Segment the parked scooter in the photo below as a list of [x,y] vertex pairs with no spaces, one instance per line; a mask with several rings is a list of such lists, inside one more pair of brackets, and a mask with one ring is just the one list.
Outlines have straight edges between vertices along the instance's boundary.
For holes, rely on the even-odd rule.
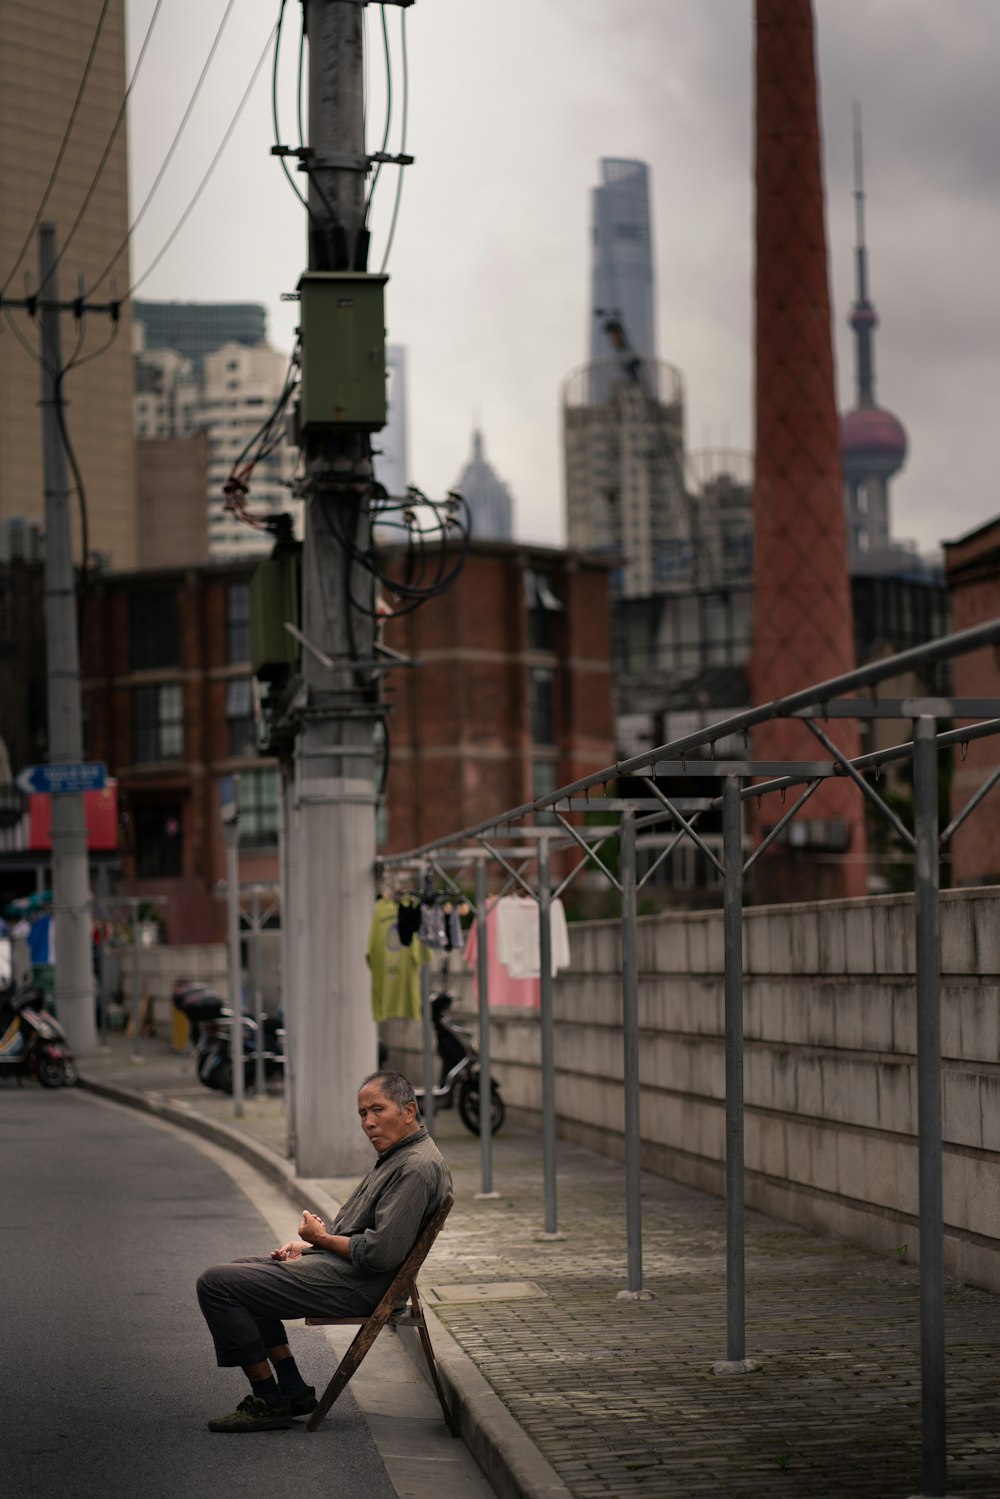
[[18,986],[13,979],[9,941],[0,938],[0,1075],[27,1076],[47,1087],[71,1085],[78,1081],[79,1073],[62,1028],[54,1016],[33,1006],[38,992],[29,984]]
[[[234,1012],[215,997],[218,1011],[212,1016],[206,1012],[213,1007],[208,996],[203,996],[197,1013],[200,1035],[196,1059],[197,1077],[206,1086],[231,1095],[233,1088],[233,1074],[230,1039]],[[266,1087],[275,1077],[283,1079],[285,1062],[284,1047],[285,1032],[279,1016],[274,1017],[265,1016],[261,1043]],[[256,1020],[246,1014],[242,1015],[244,1083],[245,1092],[253,1091],[256,1079],[256,1060],[260,1030]],[[190,1003],[185,1010],[190,1014]]]
[[[431,1011],[438,1052],[441,1063],[440,1082],[434,1089],[434,1107],[436,1111],[451,1108],[456,1102],[462,1123],[474,1134],[480,1134],[480,1073],[478,1065],[478,1051],[468,1030],[446,1017],[455,997],[444,991],[432,995]],[[490,1094],[490,1115],[491,1133],[496,1134],[504,1123],[505,1107],[496,1079],[491,1079]],[[417,1100],[422,1106],[425,1090],[415,1089]]]

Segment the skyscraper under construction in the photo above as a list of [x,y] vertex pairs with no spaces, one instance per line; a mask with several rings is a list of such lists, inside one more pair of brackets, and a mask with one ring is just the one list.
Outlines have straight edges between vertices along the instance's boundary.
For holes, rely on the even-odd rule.
[[614,575],[615,593],[628,598],[689,582],[697,553],[684,477],[684,405],[681,372],[656,359],[652,234],[648,167],[639,161],[608,159],[601,161],[602,182],[593,192],[590,362],[568,376],[562,389],[567,533],[570,547],[621,558],[621,565]]
[[[121,250],[128,228],[125,93],[125,0],[48,0],[42,5],[0,0],[0,289],[5,299],[21,299],[38,289],[38,222],[55,224],[57,247],[66,251],[58,267],[60,298],[76,297],[81,277],[89,299],[105,302],[128,291],[130,276],[128,248]],[[111,339],[104,353],[66,377],[67,421],[86,491],[90,551],[124,568],[135,564],[136,530],[129,305],[123,302],[116,330],[108,314],[63,315],[62,340],[64,365],[77,353],[81,359]],[[38,349],[38,321],[22,310],[6,309],[0,335],[0,522],[44,520],[39,394],[41,373],[32,353]],[[80,559],[80,536],[77,528],[74,555]]]

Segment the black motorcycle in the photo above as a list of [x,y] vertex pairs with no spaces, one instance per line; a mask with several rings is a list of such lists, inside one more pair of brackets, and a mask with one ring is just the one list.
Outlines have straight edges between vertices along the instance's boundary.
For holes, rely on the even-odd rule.
[[[199,996],[196,1013],[200,1033],[195,1065],[198,1078],[207,1087],[231,1094],[233,1090],[233,1072],[231,1046],[232,1011],[215,996]],[[265,1016],[262,1033],[256,1020],[245,1013],[242,1017],[243,1042],[244,1091],[253,1092],[256,1083],[258,1038],[262,1054],[265,1088],[275,1079],[284,1079],[285,1058],[284,1049],[285,1032],[280,1017]],[[190,1015],[192,1005],[190,1000],[184,1011]]]
[[[457,1103],[458,1112],[463,1124],[474,1134],[480,1134],[480,1072],[478,1066],[478,1052],[468,1030],[446,1017],[455,997],[444,991],[432,995],[431,1012],[438,1054],[441,1062],[440,1081],[434,1089],[434,1107],[436,1111],[450,1108]],[[496,1134],[502,1126],[505,1116],[505,1106],[497,1081],[490,1079],[490,1126],[492,1134]],[[415,1089],[417,1099],[422,1105],[424,1089]]]
[[53,1015],[35,1007],[37,991],[31,984],[17,988],[9,983],[0,995],[0,1076],[11,1075],[20,1078],[27,1076],[50,1088],[75,1084],[79,1077],[79,1072],[62,1027]]

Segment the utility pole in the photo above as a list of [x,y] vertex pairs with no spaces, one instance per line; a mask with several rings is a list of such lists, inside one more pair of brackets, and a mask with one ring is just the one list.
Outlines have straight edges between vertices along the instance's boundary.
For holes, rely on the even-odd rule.
[[[351,560],[343,541],[361,536],[370,505],[372,473],[368,432],[335,419],[302,427],[306,480],[305,535],[302,564],[303,673],[306,701],[296,749],[297,901],[294,1023],[296,1165],[301,1176],[355,1175],[370,1165],[370,1149],[357,1124],[356,1095],[359,1082],[377,1066],[377,1046],[364,948],[372,911],[375,845],[374,710],[371,669],[350,664],[373,659],[373,622],[349,601],[371,598],[371,581]],[[309,52],[309,270],[316,273],[366,271],[365,190],[368,166],[364,135],[362,4],[354,0],[304,0]],[[313,375],[326,330],[311,324],[305,277],[302,296],[303,396]],[[331,337],[327,357],[342,358],[343,343]]]
[[[46,624],[48,705],[48,759],[51,764],[72,764],[83,760],[80,671],[67,462],[60,425],[62,363],[55,230],[50,223],[39,228],[39,286],[49,288],[48,296],[39,301],[42,370],[41,391],[45,508],[45,552],[44,585]],[[54,1002],[70,1046],[78,1056],[88,1056],[98,1049],[91,959],[92,933],[84,795],[77,792],[52,795],[53,918],[55,927],[55,957]]]

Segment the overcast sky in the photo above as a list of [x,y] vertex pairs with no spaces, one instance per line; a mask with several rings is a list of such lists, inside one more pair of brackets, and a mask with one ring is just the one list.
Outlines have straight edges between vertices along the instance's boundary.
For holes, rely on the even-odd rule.
[[[406,14],[409,67],[409,166],[388,271],[388,335],[409,351],[410,479],[431,494],[450,488],[468,455],[474,421],[483,425],[487,455],[515,494],[518,536],[549,542],[563,541],[559,384],[587,352],[590,194],[602,155],[640,158],[652,169],[659,355],[684,372],[688,446],[752,446],[752,0],[419,0]],[[840,405],[853,405],[853,355],[846,319],[853,293],[852,100],[863,106],[871,294],[881,317],[876,349],[878,400],[898,415],[909,433],[910,456],[893,489],[893,535],[932,548],[1000,512],[995,444],[998,395],[1000,220],[1000,2],[988,0],[815,0]],[[268,305],[273,343],[290,349],[297,312],[280,294],[294,289],[304,261],[304,214],[270,156],[270,68],[265,67],[209,190],[139,296],[203,300],[256,300]],[[135,236],[132,276],[142,273],[169,233],[220,140],[277,14],[279,0],[238,0],[187,136]],[[225,9],[225,0],[173,0],[163,7],[133,98],[131,145],[133,213],[156,174]],[[299,4],[288,0],[280,77],[284,142],[294,144]],[[383,126],[384,74],[378,8],[368,6],[371,149],[378,149]],[[385,171],[375,196],[372,268],[378,269],[392,203],[394,171]],[[400,8],[388,5],[396,112],[390,149],[399,150]],[[133,57],[147,27],[154,0],[127,0]]]

